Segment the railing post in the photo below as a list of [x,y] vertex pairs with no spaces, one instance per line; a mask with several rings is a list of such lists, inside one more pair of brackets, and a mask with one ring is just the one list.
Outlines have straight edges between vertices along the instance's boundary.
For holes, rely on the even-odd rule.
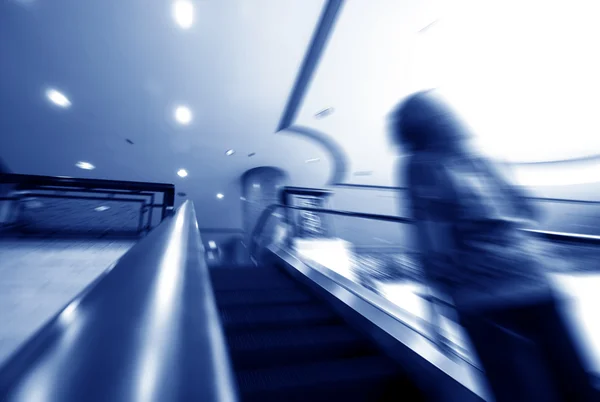
[[284,207],[283,218],[283,222],[287,232],[285,238],[285,243],[288,248],[291,248],[292,244],[292,240],[296,235],[296,228],[293,222],[291,209],[289,208],[290,204],[290,194],[285,187],[281,192],[281,203]]

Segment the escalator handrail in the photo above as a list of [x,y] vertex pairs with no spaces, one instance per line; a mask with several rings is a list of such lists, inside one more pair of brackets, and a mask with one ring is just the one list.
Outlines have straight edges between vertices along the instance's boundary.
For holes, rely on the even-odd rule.
[[[355,218],[398,223],[407,224],[414,224],[416,220],[404,217],[389,215],[367,213],[330,209],[296,206],[288,206],[280,204],[271,204],[263,211],[256,224],[252,233],[250,243],[250,254],[254,257],[257,250],[258,240],[262,233],[267,220],[269,219],[273,212],[278,209],[295,210]],[[522,228],[521,230],[552,241],[556,241],[600,245],[600,236],[572,233],[558,232],[552,231]]]
[[43,400],[51,402],[92,401],[140,401],[144,400],[173,401],[177,400],[238,401],[237,393],[207,267],[193,204],[187,200],[174,216],[169,216],[157,228],[131,248],[124,256],[74,299],[13,354],[0,369],[0,400],[13,401]]

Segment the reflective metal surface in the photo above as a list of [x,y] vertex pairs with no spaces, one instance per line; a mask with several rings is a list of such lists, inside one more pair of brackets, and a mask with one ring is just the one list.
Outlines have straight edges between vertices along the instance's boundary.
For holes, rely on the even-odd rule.
[[[460,402],[475,400],[492,401],[491,396],[483,373],[473,365],[462,359],[452,359],[440,352],[427,336],[406,323],[407,313],[383,297],[346,278],[330,269],[313,262],[306,263],[292,253],[276,246],[270,246],[268,250],[286,263],[286,269],[296,272],[309,279],[315,288],[320,288],[348,307],[347,311],[335,309],[337,312],[343,314],[347,320],[358,326],[391,355],[398,359],[412,375],[413,380],[423,381],[421,388],[427,390],[430,400]],[[405,355],[399,345],[405,345],[411,352]],[[355,314],[363,317],[367,321],[356,321]],[[432,382],[438,385],[431,388]]]
[[237,401],[235,387],[205,262],[193,205],[187,201],[174,216],[170,217],[140,242],[69,304],[20,349],[0,370],[0,401],[176,401],[191,400],[214,401]]

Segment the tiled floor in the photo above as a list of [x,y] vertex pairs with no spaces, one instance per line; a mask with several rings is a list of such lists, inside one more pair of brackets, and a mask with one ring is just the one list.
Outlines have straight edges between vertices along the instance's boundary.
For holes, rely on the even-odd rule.
[[119,259],[135,242],[131,240],[68,240],[46,239],[0,239],[0,364],[23,342],[112,263]]

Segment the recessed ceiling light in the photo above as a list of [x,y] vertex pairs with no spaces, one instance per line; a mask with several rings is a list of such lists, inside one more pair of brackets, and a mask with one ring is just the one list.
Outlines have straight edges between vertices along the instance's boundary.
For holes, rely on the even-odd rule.
[[75,164],[76,166],[77,167],[86,170],[91,170],[95,169],[95,166],[92,164],[88,162],[82,161],[80,161]]
[[181,197],[185,197],[188,195],[184,192],[178,192],[177,195]]
[[192,113],[190,109],[186,106],[178,106],[175,110],[175,111],[174,115],[177,122],[183,125],[185,125],[189,124],[192,120]]
[[260,188],[261,187],[259,183],[254,183],[253,186],[253,188]]
[[215,196],[219,199],[225,198],[223,197],[225,196],[221,193],[219,193]]
[[216,249],[217,247],[215,241],[211,240],[208,243],[209,247],[212,249]]
[[54,104],[63,108],[67,108],[71,106],[71,103],[69,99],[62,93],[55,89],[47,89],[46,94],[47,98]]
[[322,118],[324,118],[330,115],[334,112],[334,108],[332,107],[328,107],[330,108],[326,108],[320,111],[315,114],[315,117],[319,119]]
[[102,212],[107,210],[111,208],[107,206],[99,206],[94,209],[94,210],[98,212]]
[[248,157],[252,157],[256,155],[256,153],[254,152],[251,153],[250,154],[249,152]]
[[307,163],[315,163],[320,161],[320,158],[311,158],[313,159],[308,159],[304,162]]
[[234,154],[235,152],[236,151],[232,149],[228,149],[230,150],[227,150],[225,154],[228,156],[230,156]]
[[177,175],[183,178],[187,176],[188,174],[188,172],[184,169],[180,169],[177,171]]
[[191,28],[194,20],[194,9],[193,5],[190,1],[186,0],[178,0],[173,3],[172,9],[173,17],[179,26],[185,29]]

